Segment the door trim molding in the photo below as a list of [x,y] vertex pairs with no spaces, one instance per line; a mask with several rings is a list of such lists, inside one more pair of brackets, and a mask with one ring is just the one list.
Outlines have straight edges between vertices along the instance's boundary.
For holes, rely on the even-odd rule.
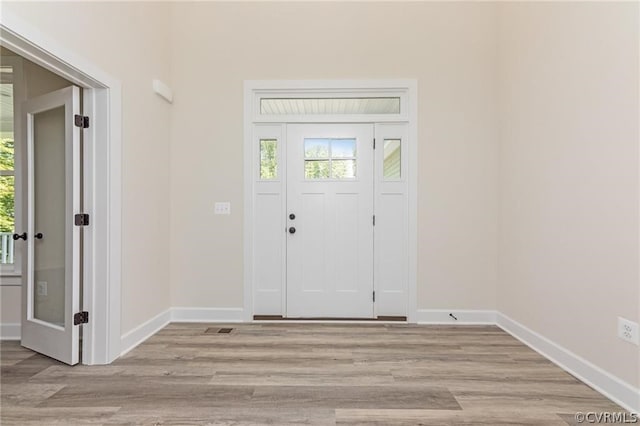
[[84,114],[93,117],[92,126],[85,132],[85,169],[92,172],[85,174],[85,212],[92,214],[92,225],[84,229],[84,289],[83,302],[84,310],[91,312],[91,321],[83,328],[83,364],[108,364],[120,355],[120,342],[121,224],[121,195],[122,95],[121,82],[102,70],[96,65],[56,42],[54,38],[5,10],[0,23],[0,42],[15,53],[63,77],[78,86],[84,88]]
[[[267,122],[284,124],[297,122],[330,123],[344,122],[351,123],[373,123],[388,122],[407,123],[409,129],[408,160],[409,164],[408,187],[408,235],[409,239],[407,320],[411,323],[417,322],[417,196],[418,157],[417,104],[418,86],[416,79],[386,79],[368,80],[245,80],[244,85],[244,245],[243,251],[244,269],[243,319],[247,322],[253,321],[254,295],[253,275],[254,271],[253,259],[254,241],[254,200],[255,182],[252,175],[254,155],[252,131],[254,124]],[[408,108],[399,115],[385,117],[378,115],[368,117],[364,115],[350,116],[345,115],[315,116],[311,122],[308,116],[283,116],[275,121],[273,117],[262,119],[256,116],[256,104],[260,93],[279,94],[285,96],[294,92],[298,94],[302,93],[316,96],[337,94],[358,96],[363,93],[395,93],[402,97],[402,102]]]

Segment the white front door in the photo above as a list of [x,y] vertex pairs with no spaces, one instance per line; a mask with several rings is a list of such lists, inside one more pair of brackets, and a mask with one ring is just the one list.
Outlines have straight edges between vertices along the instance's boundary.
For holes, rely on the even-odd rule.
[[373,221],[374,195],[373,124],[293,124],[287,126],[287,230],[287,302],[287,317],[373,318],[373,285]]
[[79,362],[79,326],[74,324],[74,314],[80,310],[80,228],[74,225],[74,214],[80,213],[80,128],[74,125],[74,116],[80,112],[80,89],[72,86],[26,101],[23,105],[26,131],[27,173],[27,227],[16,235],[20,243],[26,244],[27,266],[23,284],[22,345],[26,347],[71,365]]

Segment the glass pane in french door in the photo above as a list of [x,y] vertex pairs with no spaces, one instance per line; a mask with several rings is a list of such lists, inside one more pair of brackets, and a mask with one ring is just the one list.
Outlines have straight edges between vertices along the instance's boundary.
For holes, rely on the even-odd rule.
[[66,175],[65,170],[65,110],[63,106],[33,115],[33,156],[31,157],[33,170],[33,222],[32,235],[27,235],[33,242],[33,310],[35,318],[59,326],[64,326],[65,308],[65,282],[68,251],[65,244]]

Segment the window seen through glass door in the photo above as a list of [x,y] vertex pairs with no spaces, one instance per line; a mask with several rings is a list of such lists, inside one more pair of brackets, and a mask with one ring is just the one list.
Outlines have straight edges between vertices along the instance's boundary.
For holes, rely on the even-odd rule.
[[0,73],[0,264],[9,265],[14,263],[14,243],[12,236],[15,231],[15,184],[14,139],[14,105],[13,82],[13,68],[9,66],[0,66]]

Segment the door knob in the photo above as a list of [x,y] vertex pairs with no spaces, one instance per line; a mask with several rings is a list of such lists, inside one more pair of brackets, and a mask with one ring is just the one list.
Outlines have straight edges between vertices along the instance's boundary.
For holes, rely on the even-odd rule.
[[36,240],[37,239],[41,239],[43,238],[43,234],[42,233],[38,233],[34,236]]
[[296,215],[292,213],[289,215],[289,219],[292,220],[294,220],[296,216],[294,216]]
[[26,241],[27,237],[27,233],[25,232],[24,232],[21,234],[14,233],[13,236],[13,240],[16,241],[19,239],[22,239]]
[[288,231],[289,231],[290,234],[294,234],[296,232],[296,228],[294,227],[290,227]]

